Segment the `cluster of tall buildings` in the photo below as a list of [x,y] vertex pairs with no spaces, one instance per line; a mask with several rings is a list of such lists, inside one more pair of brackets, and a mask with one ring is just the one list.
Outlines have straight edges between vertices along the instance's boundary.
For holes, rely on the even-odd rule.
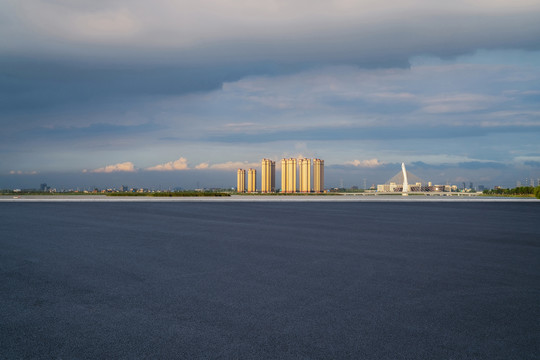
[[[247,179],[247,192],[256,192],[256,170],[251,168],[247,171],[248,176]],[[246,170],[240,169],[238,169],[237,176],[237,186],[238,192],[246,192]]]
[[275,162],[271,160],[267,159],[263,159],[261,165],[261,193],[268,193],[275,192],[276,187],[275,182]]
[[[303,158],[299,159],[291,158],[281,160],[281,193],[297,193],[324,192],[324,160],[318,159],[309,159]],[[275,175],[275,161],[268,159],[263,159],[261,163],[261,187],[260,191],[263,193],[271,193],[276,192]],[[246,170],[242,169],[238,169],[237,174],[237,192],[257,192],[256,179],[256,170],[250,168],[248,171],[247,184],[246,189]]]

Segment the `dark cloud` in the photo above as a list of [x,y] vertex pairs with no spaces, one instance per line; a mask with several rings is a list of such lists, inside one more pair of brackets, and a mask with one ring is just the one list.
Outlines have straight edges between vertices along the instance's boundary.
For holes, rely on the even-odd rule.
[[[383,8],[379,22],[369,18],[370,5],[354,6],[351,13],[318,5],[315,10],[283,4],[283,10],[303,12],[305,17],[302,23],[286,22],[270,31],[263,26],[267,16],[257,10],[250,15],[262,18],[260,24],[253,20],[242,34],[233,26],[232,18],[242,22],[244,15],[226,11],[231,20],[230,27],[215,27],[201,19],[191,35],[166,12],[169,5],[148,9],[145,3],[117,1],[109,5],[105,2],[90,7],[57,2],[46,5],[29,1],[24,7],[10,1],[8,8],[19,14],[42,10],[42,19],[22,18],[18,21],[9,20],[10,27],[1,33],[15,33],[1,43],[0,74],[0,105],[3,115],[22,113],[69,106],[95,106],[137,96],[183,94],[218,89],[223,82],[236,80],[252,74],[284,74],[312,67],[345,64],[366,68],[408,67],[410,57],[426,54],[448,58],[482,49],[515,49],[540,50],[540,8],[529,6],[527,12],[509,4],[509,11],[494,11],[478,6],[469,13],[456,8],[429,6],[429,12],[422,3],[412,4],[407,11],[410,16],[396,17],[391,7]],[[99,17],[100,11],[114,19],[114,14],[121,14],[122,5],[130,11],[130,21],[137,29],[137,36],[115,39],[113,33],[88,41],[84,34],[91,36],[95,28],[84,29],[84,24],[73,25],[61,17],[96,16],[96,21],[104,21]],[[183,13],[197,10],[198,6],[186,4],[169,9]],[[154,28],[168,28],[161,36],[168,39],[165,44]],[[35,26],[38,22],[41,32],[21,31]],[[333,14],[325,23],[320,20],[320,14]],[[197,32],[205,33],[205,41],[196,39]],[[275,13],[276,21],[289,14]],[[206,13],[209,22],[218,14]],[[176,43],[184,38],[190,45]],[[56,26],[63,30],[50,33]],[[356,18],[364,21],[350,21]]]
[[110,136],[115,137],[125,135],[130,135],[134,133],[148,133],[157,129],[160,127],[151,123],[139,125],[125,126],[103,123],[105,124],[94,124],[84,127],[79,127],[57,128],[53,129],[45,128],[35,128],[31,131],[25,132],[25,135],[35,140],[37,140],[45,138],[54,141],[63,140],[67,139],[77,141],[83,138],[89,137],[89,135],[97,137]]
[[510,126],[492,127],[470,126],[450,126],[443,124],[439,125],[417,127],[409,126],[382,125],[375,127],[341,127],[323,126],[319,128],[310,128],[294,130],[273,131],[269,131],[257,133],[249,133],[218,135],[208,137],[204,137],[200,140],[223,142],[228,142],[237,143],[241,142],[248,143],[256,143],[295,140],[372,140],[433,139],[445,139],[475,137],[483,136],[494,133],[523,133],[540,132],[540,127],[536,126],[524,126],[516,127]]
[[0,116],[4,119],[19,115],[36,113],[64,108],[90,109],[107,104],[122,104],[128,101],[133,102],[139,97],[159,97],[209,91],[220,88],[224,82],[237,80],[244,76],[252,74],[283,74],[293,71],[299,66],[277,66],[269,63],[216,65],[184,65],[162,64],[158,65],[140,64],[130,64],[127,58],[125,64],[119,64],[98,62],[94,63],[89,60],[40,59],[13,57],[0,58],[0,111]]
[[468,169],[483,169],[487,168],[496,169],[503,169],[508,168],[508,165],[502,163],[489,161],[485,162],[472,161],[470,162],[462,162],[457,165],[459,168]]
[[413,169],[415,168],[420,169],[445,169],[453,167],[463,169],[503,169],[508,168],[508,165],[503,163],[492,161],[474,161],[454,163],[452,164],[446,163],[434,164],[430,164],[420,161],[412,162],[410,168]]
[[540,161],[525,161],[524,164],[528,166],[530,166],[536,168],[540,168]]

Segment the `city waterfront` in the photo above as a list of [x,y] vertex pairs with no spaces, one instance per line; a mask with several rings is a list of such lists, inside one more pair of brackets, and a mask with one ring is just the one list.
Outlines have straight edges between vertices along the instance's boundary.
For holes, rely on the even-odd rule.
[[119,202],[324,202],[328,203],[337,202],[536,202],[540,203],[540,199],[532,197],[506,197],[484,196],[473,193],[443,194],[412,194],[406,197],[401,196],[401,193],[392,194],[360,193],[342,194],[337,193],[320,195],[315,194],[305,195],[295,195],[291,194],[283,195],[272,194],[262,195],[251,194],[247,195],[213,196],[170,196],[162,196],[158,197],[150,196],[115,196],[83,194],[77,195],[30,195],[0,196],[0,202]]
[[432,358],[533,359],[539,353],[540,233],[537,223],[540,207],[537,199],[374,196],[233,196],[225,198],[115,198],[99,196],[1,197],[0,258],[2,295],[0,303],[2,357],[7,358],[364,358],[393,359]]

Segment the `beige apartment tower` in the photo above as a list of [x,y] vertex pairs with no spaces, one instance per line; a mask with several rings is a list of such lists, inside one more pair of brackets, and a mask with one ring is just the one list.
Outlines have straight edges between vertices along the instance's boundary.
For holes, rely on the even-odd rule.
[[324,192],[324,160],[318,159],[313,159],[313,184],[314,192],[318,193],[323,192]]
[[297,160],[293,158],[288,159],[281,159],[282,170],[281,179],[282,179],[281,188],[281,192],[286,193],[295,193],[297,190]]
[[311,192],[311,160],[306,158],[302,158],[304,159],[299,159],[299,173],[300,171],[299,189],[301,193],[307,193]]
[[238,169],[237,174],[237,192],[245,192],[246,189],[245,184],[245,170],[241,169]]
[[251,193],[256,192],[256,169],[251,169],[251,167],[248,171],[248,187],[247,191]]
[[261,192],[266,193],[275,192],[275,162],[271,160],[267,159],[263,159],[261,165]]
[[281,191],[282,193],[286,192],[286,188],[287,168],[286,162],[287,164],[287,159],[282,159],[281,162]]

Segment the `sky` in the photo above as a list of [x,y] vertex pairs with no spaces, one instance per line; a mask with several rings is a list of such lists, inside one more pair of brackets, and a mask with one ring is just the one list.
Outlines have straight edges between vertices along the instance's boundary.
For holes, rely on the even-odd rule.
[[326,187],[371,185],[385,182],[398,172],[403,161],[418,178],[440,184],[468,184],[511,187],[540,180],[540,1],[506,1],[383,1],[351,0],[239,1],[216,0],[186,1],[156,0],[0,0],[0,188],[37,188],[43,181],[56,188],[129,187],[168,188],[235,187],[237,168],[259,167],[262,157],[278,161],[284,157],[317,157],[325,160]]

